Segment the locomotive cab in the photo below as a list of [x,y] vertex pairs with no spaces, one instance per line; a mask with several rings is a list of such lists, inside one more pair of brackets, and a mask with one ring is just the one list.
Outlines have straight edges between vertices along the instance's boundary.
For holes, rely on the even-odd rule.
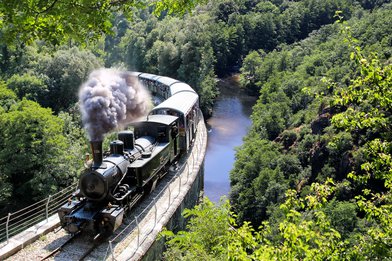
[[141,158],[131,163],[129,170],[136,178],[138,188],[148,192],[154,187],[157,180],[164,176],[167,172],[171,163],[175,161],[179,155],[179,151],[178,117],[170,115],[150,115],[137,122],[133,123],[135,136],[137,140],[152,136],[152,137],[156,137],[156,142],[154,145],[154,149],[149,152],[151,153],[144,153]]
[[137,122],[133,123],[134,129],[134,134],[136,139],[146,137],[156,137],[156,144],[167,143],[171,146],[170,161],[171,162],[178,156],[179,152],[179,135],[178,131],[179,127],[179,118],[175,116],[169,115],[150,115]]

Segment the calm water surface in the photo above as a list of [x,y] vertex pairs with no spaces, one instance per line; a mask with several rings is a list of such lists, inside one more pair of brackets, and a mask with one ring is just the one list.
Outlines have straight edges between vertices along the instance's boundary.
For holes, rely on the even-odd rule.
[[240,91],[235,79],[237,78],[233,77],[223,80],[219,83],[220,89],[220,94],[214,105],[212,117],[207,120],[208,135],[208,143],[205,161],[205,171],[204,182],[205,194],[212,202],[218,202],[222,196],[228,196],[230,185],[229,174],[233,166],[235,159],[235,147],[242,145],[242,140],[251,124],[250,116],[252,108],[256,101],[256,97],[251,97]]

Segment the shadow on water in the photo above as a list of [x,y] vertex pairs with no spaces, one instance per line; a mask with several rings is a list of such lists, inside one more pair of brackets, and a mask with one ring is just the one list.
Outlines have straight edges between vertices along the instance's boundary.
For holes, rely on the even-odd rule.
[[230,185],[229,174],[233,166],[235,159],[235,147],[242,145],[242,139],[246,134],[251,124],[250,116],[252,108],[256,101],[256,97],[249,96],[239,88],[236,75],[231,77],[221,80],[218,84],[220,92],[219,96],[215,102],[212,115],[207,121],[208,135],[208,143],[205,161],[205,175],[204,180],[205,194],[211,201],[216,202],[224,195],[228,196]]

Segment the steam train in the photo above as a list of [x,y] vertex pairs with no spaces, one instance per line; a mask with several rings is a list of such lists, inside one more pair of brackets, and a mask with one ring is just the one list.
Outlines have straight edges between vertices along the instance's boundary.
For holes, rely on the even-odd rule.
[[109,152],[103,152],[101,141],[91,141],[91,145],[93,160],[80,176],[78,190],[74,193],[72,198],[58,210],[61,227],[70,233],[87,232],[96,236],[107,236],[114,232],[121,224],[125,213],[134,207],[141,198],[152,191],[157,183],[189,148],[196,134],[199,117],[199,99],[197,93],[188,85],[172,78],[143,73],[134,72],[133,76],[138,78],[154,95],[162,97],[164,101],[158,105],[145,117],[131,124],[133,131],[129,130],[118,132],[118,139],[111,142]]

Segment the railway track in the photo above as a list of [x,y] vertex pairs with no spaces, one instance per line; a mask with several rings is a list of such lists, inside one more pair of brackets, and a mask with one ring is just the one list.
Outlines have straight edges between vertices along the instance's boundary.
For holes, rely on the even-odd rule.
[[[102,239],[97,239],[93,241],[89,241],[92,239],[88,239],[80,233],[75,234],[71,236],[63,243],[41,259],[41,261],[45,260],[49,260],[50,258],[54,258],[55,260],[62,259],[68,259],[71,255],[73,260],[79,260],[79,261],[83,260],[103,242]],[[67,257],[62,257],[63,252]]]
[[71,243],[78,235],[79,234],[76,234],[72,236],[60,246],[55,249],[43,258],[42,257],[41,261],[46,260],[53,256],[62,250],[64,247],[65,246]]

